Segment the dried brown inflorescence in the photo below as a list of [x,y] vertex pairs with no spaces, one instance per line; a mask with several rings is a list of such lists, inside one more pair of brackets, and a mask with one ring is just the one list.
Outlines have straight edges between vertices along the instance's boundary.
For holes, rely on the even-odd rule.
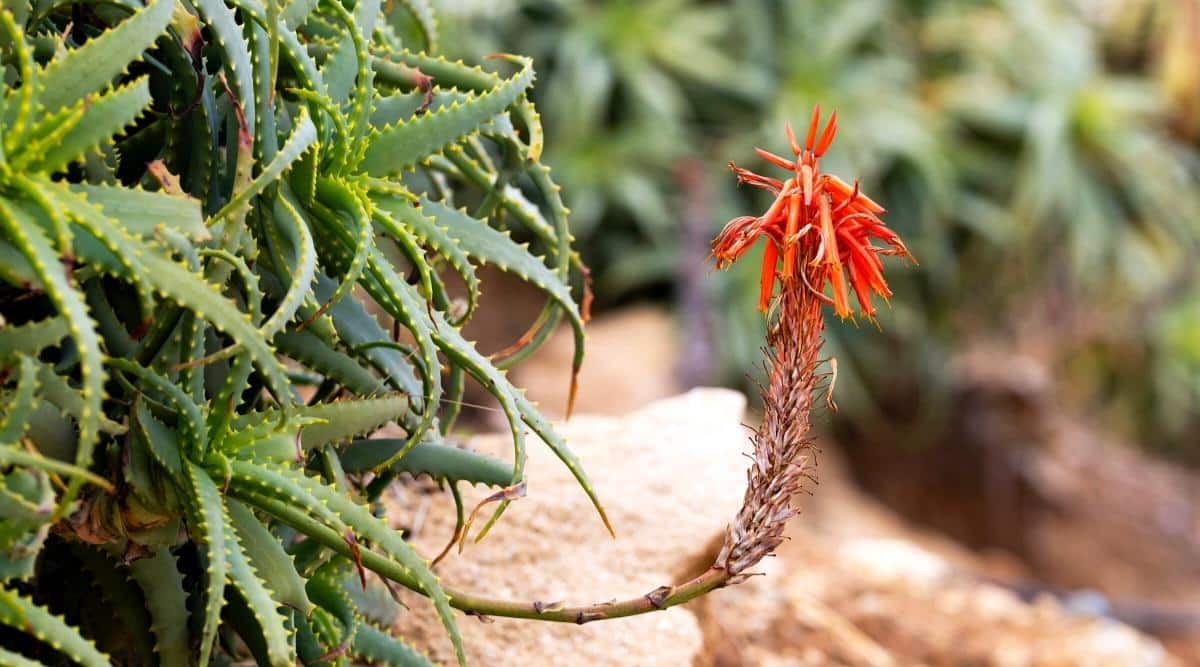
[[786,522],[799,511],[792,504],[793,499],[813,478],[814,450],[810,432],[810,413],[820,378],[817,369],[824,325],[820,300],[805,289],[787,289],[786,281],[778,300],[778,318],[767,328],[769,381],[762,389],[764,412],[761,426],[753,436],[754,448],[743,507],[730,525],[715,565],[725,569],[735,578],[773,551],[782,542]]

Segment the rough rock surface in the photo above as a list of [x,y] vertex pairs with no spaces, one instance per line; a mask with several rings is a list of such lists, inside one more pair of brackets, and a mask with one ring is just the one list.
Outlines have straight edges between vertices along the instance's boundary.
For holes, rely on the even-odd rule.
[[849,486],[835,457],[827,455],[820,468],[821,486],[791,530],[791,541],[760,568],[765,575],[701,601],[697,610],[704,623],[707,649],[699,667],[810,665],[924,665],[1051,666],[1066,665],[1125,666],[1178,664],[1164,649],[1161,643],[1117,622],[1072,611],[1047,595],[1026,603],[1011,591],[984,582],[978,573],[1016,568],[1011,563],[983,561],[947,540],[913,530]]
[[[437,571],[447,585],[478,593],[518,600],[581,604],[642,595],[661,585],[683,580],[706,566],[715,540],[739,507],[743,491],[747,433],[740,424],[746,402],[739,393],[707,388],[655,403],[623,418],[577,416],[560,428],[583,462],[617,532],[617,540],[608,537],[585,496],[564,466],[540,442],[529,442],[528,496],[513,503],[486,539],[443,561]],[[703,642],[696,616],[683,608],[660,613],[581,626],[496,619],[487,624],[460,614],[460,624],[472,664],[492,666],[542,664],[612,665],[689,665],[699,656]],[[412,596],[397,629],[440,661],[453,657],[428,603]],[[453,507],[439,498],[420,522],[413,541],[423,554],[437,554],[453,530]],[[512,443],[504,436],[483,436],[469,443],[477,450],[507,457]],[[482,487],[464,489],[468,508],[488,493]],[[413,514],[401,506],[395,514],[400,525],[413,525]]]
[[894,511],[975,549],[1004,550],[1022,563],[1024,571],[1004,578],[1028,596],[1044,590],[1072,599],[1072,604],[1102,612],[1162,638],[1172,653],[1191,664],[1200,664],[1200,477],[1194,469],[1153,457],[1118,435],[1099,417],[1079,414],[1055,383],[1053,369],[1061,362],[1034,345],[1010,346],[978,343],[958,352],[945,409],[950,416],[921,447],[898,447],[887,429],[864,429],[849,437],[855,444],[848,459],[854,479]]

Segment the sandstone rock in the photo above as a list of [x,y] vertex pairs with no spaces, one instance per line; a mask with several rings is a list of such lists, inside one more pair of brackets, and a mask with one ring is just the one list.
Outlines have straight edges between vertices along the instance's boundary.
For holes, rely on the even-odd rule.
[[[604,504],[618,536],[609,539],[585,496],[564,466],[538,441],[529,442],[528,496],[515,502],[483,543],[469,544],[462,554],[451,554],[438,568],[439,576],[450,586],[495,597],[581,604],[642,595],[657,587],[686,579],[709,564],[714,544],[740,505],[745,483],[743,451],[748,447],[747,433],[740,424],[746,401],[737,392],[708,388],[652,404],[624,418],[578,416],[560,427],[581,460]],[[665,612],[580,626],[495,619],[490,624],[460,615],[464,639],[473,664],[490,666],[544,664],[611,665],[689,665],[701,651],[702,639],[696,618],[684,608]],[[453,657],[427,602],[412,596],[397,629],[440,661]],[[449,502],[437,502],[421,522],[413,542],[423,554],[437,553],[453,530],[453,510]],[[471,448],[507,457],[511,444],[505,436],[486,436],[471,440]],[[413,507],[397,507],[393,513],[402,525],[412,525]],[[488,490],[463,488],[469,507],[486,495]]]
[[708,646],[699,667],[811,665],[928,665],[1045,666],[1072,665],[1121,666],[1178,664],[1157,641],[1115,621],[1072,612],[1047,595],[1028,604],[1011,591],[983,582],[976,572],[987,567],[952,543],[908,527],[848,485],[836,458],[828,451],[819,468],[821,483],[815,496],[804,500],[806,511],[791,527],[790,538],[776,558],[760,567],[764,575],[704,599],[698,607]]

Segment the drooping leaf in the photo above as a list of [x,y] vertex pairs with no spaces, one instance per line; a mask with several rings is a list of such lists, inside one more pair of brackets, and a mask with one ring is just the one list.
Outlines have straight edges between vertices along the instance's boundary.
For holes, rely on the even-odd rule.
[[[502,487],[511,483],[511,464],[489,456],[450,445],[430,443],[420,443],[412,448],[390,468],[394,471],[410,473],[414,476],[427,475],[437,480],[464,481],[471,483]],[[384,438],[355,440],[346,448],[341,461],[349,473],[373,469],[388,458],[403,444],[403,440]]]
[[156,640],[155,649],[162,665],[189,664],[191,657],[188,648],[188,615],[186,594],[183,588],[183,578],[177,567],[176,557],[165,547],[159,547],[150,557],[139,559],[129,564],[133,578],[142,587],[151,619],[150,630],[154,633]]
[[183,479],[190,499],[185,505],[188,510],[188,528],[201,552],[201,556],[204,567],[204,581],[199,665],[208,664],[219,627],[220,612],[225,602],[224,592],[229,570],[227,550],[232,548],[226,544],[226,524],[221,492],[205,470],[186,459],[183,464]]

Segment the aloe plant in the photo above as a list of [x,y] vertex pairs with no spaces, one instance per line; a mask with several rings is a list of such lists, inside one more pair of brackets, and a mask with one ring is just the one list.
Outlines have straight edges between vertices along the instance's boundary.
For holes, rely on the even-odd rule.
[[[604,514],[577,457],[504,373],[565,320],[575,333],[578,369],[585,315],[575,300],[578,267],[559,190],[540,159],[543,133],[527,94],[535,76],[528,58],[501,55],[488,70],[430,55],[438,30],[424,2],[405,3],[406,20],[385,21],[378,1],[266,0],[77,4],[8,0],[0,11],[5,87],[0,102],[0,380],[0,663],[184,664],[250,657],[262,664],[362,660],[423,665],[427,660],[387,630],[399,607],[373,589],[396,583],[429,597],[464,663],[451,599],[425,560],[379,517],[381,493],[396,476],[427,474],[451,487],[479,482],[507,489],[480,537],[523,486],[527,428],[555,452]],[[516,349],[503,358],[484,356],[460,332],[480,301],[479,264],[511,272],[545,292],[546,309]],[[468,377],[494,395],[511,427],[513,454],[508,462],[466,453],[446,441]],[[370,438],[388,422],[405,430],[404,438]],[[452,299],[448,282],[461,282],[465,297]]]

